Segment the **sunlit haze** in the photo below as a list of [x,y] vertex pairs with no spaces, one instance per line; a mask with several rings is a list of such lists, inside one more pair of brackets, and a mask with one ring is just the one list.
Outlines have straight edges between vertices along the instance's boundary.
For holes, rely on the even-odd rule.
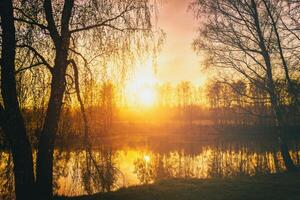
[[192,49],[192,43],[197,33],[197,26],[199,22],[196,20],[192,13],[188,11],[189,0],[167,0],[158,5],[157,25],[166,33],[166,39],[161,52],[158,55],[156,68],[154,68],[150,59],[142,63],[140,63],[135,68],[135,72],[129,78],[129,80],[126,85],[126,98],[129,104],[135,103],[144,106],[152,106],[156,101],[157,96],[155,88],[156,84],[168,83],[175,85],[183,81],[189,81],[195,85],[202,86],[207,78],[206,75],[202,69],[200,63],[200,59]]
[[157,95],[157,91],[155,89],[157,83],[158,85],[158,79],[153,69],[152,62],[150,59],[146,61],[137,66],[136,65],[135,71],[126,84],[125,90],[126,96],[126,98],[129,104],[134,104],[140,106],[153,106],[155,103]]
[[191,0],[165,0],[159,8],[158,25],[163,29],[166,34],[166,40],[161,53],[159,54],[158,61],[157,74],[159,82],[170,82],[176,85],[178,82],[187,80],[199,85],[202,84],[205,79],[205,75],[201,69],[200,63],[200,59],[192,49],[192,43],[194,38],[195,40],[197,33],[197,29],[198,23],[192,13],[193,12],[188,12],[188,6]]

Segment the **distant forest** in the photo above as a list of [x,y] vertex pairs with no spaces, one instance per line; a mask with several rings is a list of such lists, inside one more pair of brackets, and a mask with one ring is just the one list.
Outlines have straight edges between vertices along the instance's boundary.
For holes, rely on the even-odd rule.
[[[261,89],[255,85],[243,80],[231,82],[223,82],[216,80],[210,80],[203,86],[197,86],[188,81],[183,81],[176,85],[168,83],[162,84],[156,86],[156,103],[150,107],[146,107],[137,103],[127,102],[118,86],[110,82],[93,85],[94,89],[86,92],[83,97],[90,128],[91,134],[100,136],[107,135],[116,127],[121,127],[127,124],[135,125],[142,124],[159,124],[162,128],[168,124],[178,125],[182,127],[215,126],[244,127],[270,127],[275,126],[275,122],[272,116],[272,110],[267,92]],[[81,112],[78,103],[68,95],[66,95],[62,111],[62,119],[59,124],[59,131],[60,135],[82,135],[83,133]],[[43,102],[43,95],[32,97],[33,101],[27,96],[26,98],[19,97],[28,126],[27,128],[33,137],[37,136],[43,123],[40,119],[44,114],[45,107],[36,105],[37,102]],[[300,118],[299,113],[295,107],[295,99],[288,93],[284,80],[276,80],[276,89],[279,95],[281,109],[284,110],[284,119],[286,124],[291,127],[298,127],[300,124]],[[296,87],[298,92],[300,91],[300,84],[297,80],[293,82]]]

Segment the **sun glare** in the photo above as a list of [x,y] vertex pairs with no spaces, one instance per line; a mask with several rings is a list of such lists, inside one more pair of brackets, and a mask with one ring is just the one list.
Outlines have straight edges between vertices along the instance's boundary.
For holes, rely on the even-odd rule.
[[148,155],[144,155],[144,160],[146,163],[150,162],[150,156]]
[[139,104],[143,105],[144,106],[150,106],[154,105],[156,98],[155,92],[154,89],[147,87],[146,88],[142,88],[140,92],[138,94],[138,100]]
[[142,65],[139,67],[134,75],[127,84],[126,89],[126,97],[128,101],[129,104],[137,104],[141,106],[147,107],[152,106],[154,105],[157,99],[157,93],[155,89],[155,87],[157,83],[157,79],[155,75],[151,66],[151,61],[147,61],[144,65]]

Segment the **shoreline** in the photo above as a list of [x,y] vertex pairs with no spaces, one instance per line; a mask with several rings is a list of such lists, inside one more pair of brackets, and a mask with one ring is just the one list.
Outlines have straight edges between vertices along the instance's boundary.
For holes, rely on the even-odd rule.
[[300,199],[300,173],[279,173],[281,174],[260,175],[249,177],[245,176],[230,178],[214,178],[205,180],[201,179],[172,179],[159,181],[153,184],[137,186],[132,186],[127,188],[123,188],[113,192],[104,193],[100,193],[92,195],[73,197],[55,197],[54,200],[122,200],[183,200],[196,200],[200,199],[211,200],[237,200],[241,199],[246,200],[264,200],[268,199],[277,200],[287,199],[292,200],[296,200]]

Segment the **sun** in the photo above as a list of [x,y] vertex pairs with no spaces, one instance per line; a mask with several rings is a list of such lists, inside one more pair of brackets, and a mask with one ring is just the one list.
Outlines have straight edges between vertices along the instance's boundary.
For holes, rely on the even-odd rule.
[[148,155],[144,155],[144,160],[146,163],[150,162],[150,156]]
[[145,88],[141,88],[138,94],[138,102],[140,105],[147,106],[151,106],[155,104],[156,98],[156,93],[154,89],[150,87],[143,87]]
[[127,102],[131,105],[136,105],[146,107],[150,107],[154,105],[155,105],[157,98],[156,83],[157,85],[158,81],[155,74],[154,75],[153,69],[151,66],[151,62],[149,61],[141,65],[140,65],[134,75],[128,82],[125,89]]

